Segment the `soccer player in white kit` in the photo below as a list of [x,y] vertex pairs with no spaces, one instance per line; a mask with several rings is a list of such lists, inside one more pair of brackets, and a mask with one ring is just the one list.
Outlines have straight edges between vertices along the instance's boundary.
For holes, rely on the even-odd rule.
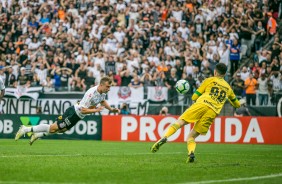
[[[63,115],[58,117],[54,123],[50,125],[46,124],[42,124],[35,126],[31,127],[27,127],[23,125],[20,128],[15,137],[16,141],[25,134],[29,132],[33,132],[30,141],[30,145],[39,138],[50,134],[57,133],[62,133],[72,128],[77,122],[85,117],[85,116],[93,113],[102,111],[105,108],[112,112],[118,113],[121,111],[116,108],[112,108],[105,99],[106,98],[106,94],[110,89],[112,81],[109,77],[102,77],[99,85],[91,88],[85,93],[81,101],[70,107],[65,111]],[[101,104],[101,106],[97,107],[98,104]]]

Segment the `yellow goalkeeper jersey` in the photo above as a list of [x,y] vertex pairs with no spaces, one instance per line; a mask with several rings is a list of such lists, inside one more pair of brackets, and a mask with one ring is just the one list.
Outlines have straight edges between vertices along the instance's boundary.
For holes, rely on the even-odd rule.
[[[229,99],[230,103],[235,107],[239,107],[241,105],[240,104],[235,95],[229,84],[222,78],[220,77],[209,77],[211,78],[207,78],[197,90],[192,97],[192,100],[196,100],[197,105],[198,104],[202,104],[206,105],[212,109],[218,114],[219,114],[221,110],[227,99]],[[197,95],[195,98],[195,94]]]

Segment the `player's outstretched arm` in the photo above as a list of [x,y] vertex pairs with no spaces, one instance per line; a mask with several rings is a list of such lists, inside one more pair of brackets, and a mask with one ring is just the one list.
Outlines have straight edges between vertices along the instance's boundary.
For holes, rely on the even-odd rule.
[[235,96],[235,99],[228,99],[230,103],[233,107],[238,108],[241,106],[239,101]]
[[192,96],[192,100],[195,101],[201,96],[201,95],[202,94],[197,91],[196,90]]
[[97,108],[93,108],[93,106],[92,106],[88,108],[86,108],[82,107],[80,110],[82,114],[90,114],[102,111],[104,108],[105,107],[101,106]]
[[239,108],[241,105],[239,101],[235,95],[233,91],[232,91],[230,95],[229,94],[228,99],[231,105],[236,108]]
[[120,110],[117,108],[112,108],[108,103],[106,100],[102,101],[100,104],[102,105],[107,109],[112,112],[116,113],[120,113]]

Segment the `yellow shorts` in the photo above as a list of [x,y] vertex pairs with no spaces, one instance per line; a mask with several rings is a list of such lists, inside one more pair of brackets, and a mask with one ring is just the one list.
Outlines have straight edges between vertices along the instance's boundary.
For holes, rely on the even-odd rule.
[[189,124],[190,123],[195,123],[194,128],[195,131],[203,135],[205,135],[208,131],[210,126],[213,122],[217,115],[214,110],[213,110],[209,107],[203,104],[199,104],[195,103],[187,109],[179,118],[180,119],[185,121]]

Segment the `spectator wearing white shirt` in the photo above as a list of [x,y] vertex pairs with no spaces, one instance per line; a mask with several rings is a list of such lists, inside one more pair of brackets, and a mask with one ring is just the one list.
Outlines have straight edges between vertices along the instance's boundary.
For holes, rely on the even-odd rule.
[[264,50],[260,51],[257,51],[258,61],[261,66],[262,61],[264,61],[268,59],[268,55],[271,54],[271,51]]
[[83,40],[83,52],[84,50],[85,54],[89,54],[92,47],[93,47],[93,43],[91,39],[90,39],[88,35],[86,35],[85,38],[85,40]]
[[92,39],[93,38],[97,38],[99,41],[101,38],[101,33],[99,31],[98,26],[97,28],[93,30],[93,28],[90,34],[90,38]]
[[230,59],[229,61],[230,50],[229,46],[225,44],[223,44],[223,46],[222,50],[218,50],[218,53],[220,57],[220,61],[218,62],[223,63],[227,66],[229,72],[230,66]]
[[265,74],[260,74],[262,75],[258,78],[257,83],[258,81],[258,90],[257,90],[259,101],[259,105],[268,105],[268,80],[265,76]]
[[27,5],[27,0],[23,0],[25,1],[22,1],[20,13],[21,12],[23,15],[24,13],[29,14],[31,10],[32,9],[28,6]]
[[200,18],[197,18],[195,24],[194,22],[195,32],[199,35],[203,33],[204,25],[201,21]]
[[220,16],[225,12],[225,8],[226,7],[222,6],[222,2],[220,1],[219,0],[216,4],[216,9],[215,7],[218,16]]
[[75,27],[75,23],[74,25],[73,23],[70,29],[68,29],[67,34],[69,34],[71,36],[76,37],[77,35],[77,31]]
[[157,64],[158,66],[160,61],[159,58],[157,56],[150,52],[148,57],[147,58],[150,63],[155,63],[153,65],[157,66]]
[[208,47],[208,52],[206,54],[206,58],[209,59],[213,59],[213,57],[214,53],[212,48]]
[[172,15],[176,20],[176,21],[180,23],[182,20],[183,12],[179,6],[175,6],[171,13],[172,13]]
[[97,55],[97,57],[94,57],[94,66],[96,69],[97,70],[98,70],[98,66],[101,67],[102,70],[105,70],[105,60],[103,56],[103,53],[102,52],[98,52]]
[[83,63],[87,63],[88,61],[88,59],[87,54],[86,56],[83,50],[79,52],[81,53],[77,56],[76,61],[76,63],[80,63],[78,64]]
[[200,23],[204,23],[204,17],[203,13],[202,8],[199,8],[198,11],[198,15],[197,13],[194,19],[195,21],[199,20]]
[[201,44],[198,42],[197,37],[192,37],[192,39],[189,43],[191,48],[195,48],[200,49],[201,48]]
[[168,56],[174,56],[174,54],[172,48],[171,42],[168,41],[165,45],[164,49],[164,53]]
[[47,37],[45,38],[46,42],[46,45],[50,46],[48,47],[53,47],[54,43],[54,41],[52,37],[51,38],[51,34],[46,34]]
[[186,65],[184,66],[183,73],[187,74],[185,75],[187,76],[191,75],[194,76],[196,68],[197,67],[193,66],[192,61],[191,59],[187,59],[186,61]]
[[159,42],[161,39],[161,38],[158,33],[157,31],[154,31],[152,36],[150,38],[151,43],[153,41]]
[[118,42],[121,43],[122,43],[125,36],[125,34],[121,29],[121,27],[118,27],[116,32],[114,32],[114,35]]
[[78,16],[78,9],[74,8],[74,4],[72,3],[70,3],[69,8],[67,12],[68,14],[71,13],[71,16],[74,17]]
[[273,86],[273,90],[274,94],[278,93],[281,89],[281,74],[277,72],[276,72],[269,78],[272,80]]
[[164,26],[163,31],[166,31],[171,37],[173,34],[173,29],[171,25],[170,27],[170,25],[167,21],[165,28]]
[[[134,7],[131,7],[129,13],[129,20],[134,20],[134,24],[136,24],[139,17],[139,13],[136,11]],[[132,24],[131,26],[133,26]]]
[[207,15],[206,20],[210,20],[214,21],[216,17],[218,14],[216,9],[215,9],[214,5],[210,5],[209,9],[206,10]]
[[133,57],[133,55],[129,55],[129,57],[126,61],[127,63],[127,67],[131,74],[133,74],[133,72],[139,68],[139,65],[138,60]]
[[246,66],[244,66],[241,71],[241,73],[240,71],[241,79],[245,81],[249,76],[250,74],[248,71]]
[[69,30],[71,26],[70,21],[69,23],[68,19],[66,19],[62,22],[62,26],[66,29]]
[[82,22],[84,22],[82,17],[80,16],[76,16],[74,19],[74,23],[72,24],[74,24],[76,29],[82,28],[81,27],[85,24]]
[[101,50],[105,53],[109,54],[109,53],[111,50],[110,45],[108,43],[108,39],[106,38],[104,38],[102,42],[101,42],[99,46],[99,50]]
[[[172,60],[172,57],[169,55],[167,55],[165,60],[165,64],[168,65],[172,66],[173,68],[175,66],[176,62],[173,58]],[[179,59],[178,62],[180,62]]]
[[184,40],[188,39],[188,37],[190,32],[188,28],[187,26],[186,28],[186,22],[184,19],[181,23],[181,25],[177,30],[177,32],[180,32],[183,39],[186,39]]
[[[13,0],[1,0],[2,7],[8,9],[10,9],[13,2],[11,1]],[[26,2],[26,1],[25,0],[25,2]]]
[[123,0],[118,0],[118,4],[117,2],[116,8],[118,11],[123,10],[127,9],[126,8],[125,4],[124,4]]
[[116,53],[117,49],[117,45],[118,41],[114,36],[112,33],[108,35],[107,38],[107,42],[109,49],[110,52]]
[[119,57],[123,55],[125,51],[125,49],[121,43],[118,43],[117,46],[117,50],[116,55]]
[[225,33],[227,33],[227,27],[225,23],[226,22],[222,22],[218,28],[218,32],[222,32],[222,34]]
[[43,83],[44,85],[44,81],[46,81],[48,73],[48,72],[51,68],[48,62],[47,63],[45,59],[43,63],[39,64],[39,68],[37,68],[38,64],[37,63],[33,63],[33,66],[31,72],[35,72],[37,74],[40,81],[41,86]]
[[36,51],[39,47],[41,44],[37,39],[38,38],[34,37],[32,38],[32,42],[28,44],[28,49],[32,51]]

